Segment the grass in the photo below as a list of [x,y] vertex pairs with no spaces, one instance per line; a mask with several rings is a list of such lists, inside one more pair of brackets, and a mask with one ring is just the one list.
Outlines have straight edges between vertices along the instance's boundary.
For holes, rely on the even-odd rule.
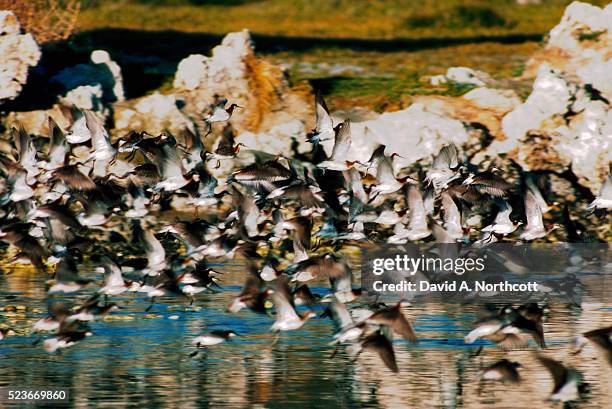
[[[81,30],[112,27],[145,30],[173,30],[222,34],[248,27],[255,33],[279,36],[332,38],[376,38],[380,39],[401,38],[456,37],[521,34],[544,34],[558,22],[569,0],[548,0],[539,5],[517,6],[515,0],[486,1],[478,0],[372,0],[274,0],[242,1],[168,0],[115,0],[93,1],[86,1],[79,25]],[[606,0],[594,0],[593,4],[602,5],[608,4]]]
[[[538,40],[559,21],[569,0],[546,0],[539,5],[517,6],[515,0],[484,1],[479,0],[143,0],[83,0],[84,7],[80,19],[75,43],[82,43],[95,38],[87,47],[102,47],[114,52],[112,44],[116,43],[116,53],[149,55],[154,54],[174,63],[190,53],[206,53],[227,32],[249,28],[255,37],[256,46],[265,59],[288,66],[293,86],[309,85],[323,90],[332,109],[340,109],[358,105],[381,111],[401,108],[409,104],[411,95],[420,94],[461,95],[466,89],[429,86],[426,76],[444,73],[450,66],[467,66],[486,71],[498,79],[514,77],[521,73],[529,56],[539,47]],[[158,77],[153,79],[165,89],[172,79]],[[137,87],[136,96],[152,90],[146,86]],[[100,40],[114,37],[109,44],[99,44]],[[112,29],[126,29],[135,31],[124,33]],[[595,0],[593,4],[605,5],[606,1]],[[585,41],[595,35],[586,33]],[[158,35],[166,30],[170,31],[168,35]],[[137,68],[135,77],[141,76]]]
[[[265,54],[265,58],[279,64],[286,64],[290,69],[290,77],[295,84],[306,80],[315,87],[321,89],[335,109],[345,109],[356,105],[369,107],[378,111],[399,109],[408,105],[411,100],[410,96],[427,94],[460,95],[470,90],[465,88],[452,86],[434,87],[429,84],[427,76],[445,73],[449,66],[469,66],[491,73],[495,79],[502,79],[519,75],[524,67],[524,62],[539,46],[536,42],[502,45],[491,43],[481,43],[412,51],[384,52],[358,51],[343,49],[321,49],[306,53],[286,52]],[[334,73],[329,71],[337,66],[346,67],[345,71]],[[362,71],[350,71],[351,67],[360,67]]]

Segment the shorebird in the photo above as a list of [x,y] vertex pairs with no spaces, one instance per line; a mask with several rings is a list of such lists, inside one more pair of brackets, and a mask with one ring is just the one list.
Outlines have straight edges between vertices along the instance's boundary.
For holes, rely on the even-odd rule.
[[351,302],[359,296],[358,292],[352,288],[352,271],[346,262],[332,254],[327,253],[320,255],[314,256],[289,266],[286,270],[289,273],[293,274],[292,281],[305,282],[318,278],[328,278],[332,288],[333,294],[337,299],[343,302]]
[[348,154],[351,144],[351,139],[350,120],[346,119],[345,121],[337,125],[334,129],[335,140],[331,155],[328,160],[322,162],[317,165],[318,167],[323,169],[343,171],[349,169],[356,162],[349,162],[347,159]]
[[226,122],[230,120],[235,108],[238,108],[242,109],[242,107],[234,103],[230,104],[226,109],[227,99],[223,98],[213,107],[212,112],[204,117],[204,121],[209,123],[222,122]]
[[298,179],[286,186],[275,189],[266,196],[266,200],[279,199],[284,201],[287,200],[292,200],[298,202],[307,213],[311,214],[316,211],[322,211],[325,205],[325,200],[319,187],[309,180],[305,181]]
[[580,388],[582,380],[582,375],[574,369],[566,367],[561,363],[553,359],[540,355],[536,355],[538,360],[547,370],[552,376],[554,383],[553,390],[548,400],[566,402],[579,399],[580,397]]
[[37,151],[31,136],[21,125],[18,129],[13,127],[11,132],[13,140],[15,144],[15,151],[14,155],[17,162],[26,172],[26,182],[29,184],[33,184],[40,171],[38,165],[38,161],[36,157]]
[[437,155],[434,157],[431,169],[427,170],[427,174],[425,181],[433,185],[434,189],[439,190],[447,187],[450,182],[460,177],[459,169],[458,154],[457,148],[453,143],[442,147]]
[[234,331],[230,330],[214,330],[209,333],[198,336],[193,339],[192,343],[198,347],[206,347],[210,346],[217,345],[226,341],[233,337],[236,337],[237,335]]
[[53,118],[49,116],[48,120],[49,136],[49,145],[47,157],[47,161],[41,164],[41,168],[48,170],[52,170],[65,164],[65,161],[70,152],[70,147],[63,132]]
[[370,159],[369,163],[376,166],[376,181],[370,192],[370,196],[374,197],[380,194],[390,194],[400,190],[409,178],[409,177],[399,180],[395,176],[393,166],[393,158],[400,155],[393,153],[388,157],[385,153],[385,146],[381,145],[375,150]]
[[232,338],[238,336],[233,330],[214,330],[210,332],[196,337],[192,340],[192,344],[196,346],[196,350],[189,355],[191,357],[195,357],[198,353],[200,349],[220,344],[224,342],[228,341]]
[[408,187],[407,199],[409,210],[408,226],[406,228],[403,223],[398,223],[394,229],[394,235],[388,239],[388,243],[405,243],[407,239],[411,241],[419,240],[427,237],[432,233],[428,226],[427,218],[422,195],[418,187],[411,185]]
[[334,126],[327,106],[323,98],[321,91],[317,90],[315,97],[315,106],[316,122],[315,127],[308,136],[307,141],[313,144],[313,147],[316,149],[321,141],[331,140],[334,136]]
[[222,132],[219,138],[215,149],[210,157],[218,162],[215,168],[220,168],[220,160],[233,159],[239,152],[241,147],[245,147],[244,143],[235,143],[234,133],[232,128],[228,126]]
[[527,345],[527,341],[523,335],[524,334],[531,336],[541,348],[545,348],[544,334],[541,320],[532,320],[527,318],[519,313],[511,306],[505,306],[496,314],[480,320],[476,323],[476,328],[466,335],[464,339],[465,343],[469,344],[473,343],[478,339],[484,339],[492,341],[498,344],[501,348],[506,349],[520,348]]
[[251,311],[262,314],[266,314],[267,310],[265,302],[268,297],[273,291],[270,289],[265,287],[265,283],[259,275],[255,265],[249,262],[247,266],[248,270],[248,273],[246,281],[241,292],[227,307],[230,312],[236,313],[245,308],[249,308]]
[[79,276],[75,260],[70,255],[65,255],[58,264],[55,271],[55,283],[48,289],[48,294],[60,293],[68,293],[77,292],[87,285],[92,282],[92,280],[83,278]]
[[311,246],[311,235],[313,224],[311,217],[298,216],[283,222],[282,227],[287,230],[293,231],[293,250],[294,254],[293,263],[298,263],[309,258],[309,253]]
[[227,191],[223,190],[222,192],[217,193],[218,180],[211,175],[206,168],[205,162],[201,162],[192,169],[188,175],[192,181],[188,185],[184,185],[182,189],[191,195],[186,203],[195,206],[196,210],[195,214],[197,218],[198,208],[217,205],[221,197]]
[[272,298],[276,309],[276,320],[271,327],[271,331],[276,332],[294,330],[301,328],[305,323],[309,319],[317,315],[312,311],[308,311],[302,315],[298,314],[295,308],[292,295],[288,285],[288,276],[282,275],[277,278],[276,284],[276,288],[272,294]]
[[9,243],[17,248],[18,252],[13,259],[31,264],[39,270],[44,272],[45,268],[43,261],[47,258],[49,252],[44,248],[36,238],[31,235],[31,231],[33,226],[31,223],[26,223],[16,222],[0,227],[0,240]]
[[279,161],[280,157],[277,157],[275,160],[267,161],[263,163],[255,163],[234,172],[228,177],[228,182],[235,181],[245,186],[251,187],[256,190],[262,189],[267,192],[271,192],[277,188],[276,183],[286,181],[295,176],[293,172],[282,165]]
[[59,328],[54,337],[45,340],[43,344],[45,350],[50,353],[56,352],[57,350],[67,348],[74,345],[77,342],[93,334],[87,325],[81,322],[64,320],[60,323]]
[[15,162],[8,158],[0,154],[0,168],[6,177],[5,182],[5,192],[0,198],[0,204],[6,204],[10,202],[19,202],[30,199],[34,196],[35,192],[31,185],[27,181],[27,171],[19,163]]
[[464,233],[462,226],[462,216],[460,211],[457,205],[452,197],[446,192],[442,192],[441,195],[444,214],[444,227],[446,231],[452,238],[457,239],[463,237]]
[[[56,331],[44,346],[53,352],[82,340],[90,331],[82,322],[92,321],[112,310],[125,292],[138,292],[151,299],[174,296],[173,304],[184,303],[203,291],[213,293],[220,288],[220,276],[207,261],[214,256],[221,263],[234,259],[247,261],[243,287],[226,308],[233,313],[248,307],[264,322],[273,305],[277,313],[270,330],[275,333],[298,329],[315,313],[300,306],[316,309],[326,302],[337,325],[331,344],[346,346],[351,358],[366,350],[378,354],[389,369],[398,370],[392,343],[393,332],[414,343],[418,340],[400,305],[346,306],[357,300],[368,302],[354,286],[350,258],[339,257],[349,239],[354,245],[369,241],[404,242],[429,238],[442,243],[474,243],[462,226],[478,229],[494,202],[500,207],[494,221],[479,233],[504,236],[514,232],[519,223],[512,223],[513,184],[494,168],[485,171],[470,163],[461,164],[454,145],[443,147],[425,176],[418,163],[396,173],[393,164],[395,154],[385,155],[384,147],[376,148],[368,164],[358,167],[347,159],[351,150],[350,121],[334,125],[320,93],[316,98],[317,125],[309,137],[314,146],[312,153],[283,157],[257,152],[234,161],[241,145],[236,143],[231,126],[227,123],[213,154],[208,155],[198,134],[185,130],[183,147],[168,131],[155,136],[140,131],[131,132],[111,144],[108,131],[93,113],[75,110],[67,133],[49,118],[48,149],[36,150],[47,142],[18,127],[11,131],[15,148],[0,157],[0,247],[9,250],[10,265],[16,262],[32,265],[41,271],[56,267],[55,283],[50,286],[47,302],[57,297],[66,300],[71,292],[79,292],[75,306],[50,303],[48,316],[33,324],[36,331]],[[510,305],[478,323],[465,337],[465,344],[487,339],[506,349],[527,346],[532,340],[544,349],[545,308],[532,303],[514,307]],[[529,240],[546,236],[543,220],[546,204],[531,174],[523,174],[527,226],[520,239]],[[555,377],[554,399],[566,400],[565,391],[573,392],[574,370],[544,361]],[[502,360],[483,369],[482,378],[513,382],[519,379],[516,362]],[[610,362],[610,327],[586,332],[576,342],[577,351],[589,342],[602,350]],[[573,270],[564,278],[541,283],[544,292],[579,294],[580,281]],[[213,331],[194,340],[198,347],[219,344],[232,337],[233,331]],[[563,215],[570,240],[590,233],[570,217],[567,204]],[[78,276],[83,260],[103,265],[104,281],[100,285],[97,275]],[[213,177],[207,168],[209,159],[226,159],[228,177]],[[609,208],[611,178],[606,179],[600,196],[589,208]],[[527,267],[502,253],[503,265],[514,272],[526,271]],[[334,137],[336,143],[328,160],[318,143]],[[410,178],[395,178],[414,171],[430,185],[422,189]],[[207,208],[201,219],[190,217],[184,212],[199,206]],[[314,288],[310,281],[320,278],[329,282],[326,289]],[[201,301],[213,305],[217,296],[212,294]],[[368,173],[366,166],[376,166],[376,178]],[[132,229],[132,235],[125,234],[125,220]],[[75,145],[90,139],[92,147]],[[225,101],[219,109],[230,116]],[[559,215],[552,211],[547,217],[552,221]],[[318,241],[311,244],[313,227]],[[207,122],[215,122],[215,109]]]
[[365,324],[356,325],[345,304],[333,297],[329,307],[331,312],[331,316],[336,325],[337,331],[333,336],[332,345],[349,342],[355,342],[363,335]]
[[93,161],[93,175],[101,177],[107,176],[109,166],[115,159],[117,153],[116,149],[112,146],[108,133],[101,122],[99,120],[90,110],[84,111],[87,127],[91,133],[91,138],[93,151],[85,162]]
[[367,336],[362,340],[347,347],[347,353],[354,359],[360,354],[365,351],[373,352],[379,355],[386,367],[395,373],[399,372],[392,343],[389,337],[393,337],[391,334],[387,335],[384,331],[379,330]]
[[58,181],[63,183],[70,189],[76,191],[88,191],[96,189],[97,186],[91,178],[80,171],[78,165],[74,164],[75,165],[67,165],[55,168],[55,169],[51,174],[51,182]]
[[55,331],[59,329],[60,323],[66,319],[69,315],[69,310],[67,306],[63,303],[54,303],[49,305],[48,310],[48,316],[39,320],[33,325],[32,330],[35,332],[42,332]]
[[76,309],[74,314],[69,315],[67,318],[68,321],[77,321],[86,322],[93,321],[108,314],[112,309],[119,308],[116,303],[110,303],[102,305],[99,304],[99,298],[100,294],[94,294],[81,305]]
[[105,272],[104,286],[99,289],[99,293],[109,296],[119,295],[132,288],[132,282],[130,281],[125,282],[121,268],[110,258],[106,256],[102,256],[101,260],[103,264]]
[[513,185],[507,182],[492,171],[483,171],[485,172],[471,173],[462,181],[462,185],[472,189],[476,189],[481,194],[487,194],[494,197],[505,197]]
[[521,233],[520,238],[527,241],[534,240],[545,236],[558,227],[556,223],[548,230],[544,227],[542,213],[536,199],[535,195],[529,190],[525,194],[525,208],[527,223],[523,232]]
[[220,281],[218,277],[220,273],[209,266],[207,261],[204,259],[200,259],[193,267],[189,267],[178,277],[178,281],[183,285],[182,290],[186,295],[191,296],[202,292],[208,290],[214,291],[212,287],[221,288],[221,286],[217,283]]
[[538,204],[542,213],[544,214],[549,213],[550,209],[540,190],[535,182],[531,173],[528,173],[525,177],[525,185],[527,189],[532,193]]
[[394,306],[384,308],[373,313],[365,322],[369,324],[383,325],[388,327],[410,342],[417,343],[418,341],[417,337],[411,325],[401,311],[401,307],[405,304],[401,301]]
[[161,175],[161,180],[154,187],[154,191],[167,191],[171,192],[181,188],[188,184],[190,179],[185,176],[186,172],[184,171],[180,155],[177,146],[176,140],[172,137],[168,135],[165,141],[159,144],[153,157],[153,161],[159,170]]
[[502,359],[483,369],[480,373],[481,380],[491,380],[503,382],[515,383],[520,383],[521,379],[517,369],[522,367],[520,363],[511,361],[507,359]]
[[292,292],[293,298],[294,298],[294,302],[296,306],[310,306],[315,304],[320,301],[322,297],[318,294],[313,293],[310,289],[307,284],[301,284],[295,288]]
[[238,217],[240,224],[248,236],[252,238],[259,235],[259,228],[258,223],[260,212],[254,197],[247,192],[243,193],[236,188],[234,186],[231,190],[232,200],[237,209],[236,213]]
[[74,108],[72,109],[68,109],[64,111],[65,116],[68,116],[72,123],[67,133],[66,134],[66,138],[69,144],[80,144],[89,141],[91,138],[91,132],[88,127],[85,114],[82,110]]
[[143,229],[140,225],[139,221],[137,221],[132,225],[134,240],[136,241],[141,245],[146,254],[147,260],[147,266],[142,272],[143,275],[155,276],[166,267],[166,253],[164,248],[160,241],[155,236],[153,232],[148,228]]
[[516,224],[511,221],[510,216],[513,210],[509,203],[504,200],[500,200],[502,201],[497,202],[499,209],[497,214],[492,224],[488,225],[481,229],[481,232],[489,232],[493,234],[507,235],[515,231],[522,222],[517,222]]
[[585,346],[590,343],[599,348],[605,355],[609,364],[612,366],[612,326],[602,328],[589,331],[575,338],[574,343],[576,347],[574,354],[580,353]]

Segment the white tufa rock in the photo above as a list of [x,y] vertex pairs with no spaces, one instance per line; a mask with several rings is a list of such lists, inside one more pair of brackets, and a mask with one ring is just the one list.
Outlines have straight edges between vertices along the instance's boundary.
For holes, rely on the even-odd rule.
[[83,109],[95,111],[103,111],[103,106],[102,102],[103,96],[103,91],[101,85],[83,85],[68,91],[65,96],[59,96],[59,102],[67,106],[73,106]]
[[[415,161],[430,157],[439,151],[445,144],[454,143],[458,146],[464,145],[470,138],[462,122],[427,111],[422,104],[416,103],[401,111],[383,113],[375,119],[359,122],[351,123],[352,142],[348,157],[349,160],[367,161],[378,144],[383,144],[387,146],[387,152],[393,152],[402,156],[394,159],[394,164],[399,167],[412,165]],[[322,142],[329,155],[333,141]]]
[[578,56],[588,51],[583,47],[584,37],[581,41],[581,35],[601,33],[607,37],[612,36],[612,8],[609,4],[604,10],[598,7],[590,4],[575,1],[568,6],[559,24],[550,31],[548,45],[561,48]]
[[41,56],[41,51],[31,34],[20,34],[21,30],[17,17],[10,11],[0,11],[0,104],[7,100],[15,99],[18,96],[27,80],[29,69],[37,65]]
[[[609,105],[599,100],[593,100],[583,87],[570,82],[559,73],[543,64],[534,83],[532,92],[525,102],[506,115],[501,122],[507,139],[493,142],[483,154],[493,157],[502,153],[512,153],[520,165],[527,170],[547,170],[558,171],[560,166],[571,165],[572,172],[577,176],[580,183],[597,193],[607,174],[609,165],[612,161],[612,111]],[[547,141],[545,146],[540,146],[543,140]]]
[[195,133],[194,125],[192,121],[185,115],[180,110],[177,105],[177,98],[173,95],[164,95],[157,92],[153,94],[136,100],[114,105],[115,111],[115,126],[117,130],[126,132],[132,129],[143,130],[152,134],[156,134],[166,130],[177,133],[184,129],[188,129]]
[[243,108],[235,110],[229,122],[237,135],[247,131],[258,133],[269,131],[275,126],[299,119],[306,123],[312,116],[310,103],[301,94],[292,91],[281,67],[262,60],[255,55],[253,43],[248,30],[226,34],[220,45],[213,48],[210,57],[202,55],[191,55],[180,62],[175,74],[173,93],[183,100],[184,104],[182,111],[193,118],[200,132],[204,134],[208,129],[202,118],[211,111],[220,98],[226,98],[229,104],[233,103]]
[[522,101],[513,90],[505,90],[480,87],[481,88],[476,88],[463,95],[462,98],[470,101],[482,108],[494,109],[501,112],[508,112],[521,105]]
[[229,98],[235,96],[237,90],[241,91],[248,90],[248,84],[235,84],[246,81],[244,59],[248,56],[253,54],[253,47],[249,31],[245,30],[226,35],[221,44],[213,49],[211,58],[201,55],[191,55],[180,62],[175,76],[174,87],[180,90],[206,89],[210,94],[217,94]]
[[528,62],[526,72],[528,74],[534,71],[540,64],[544,62],[568,75],[575,75],[581,80],[582,85],[589,84],[604,95],[608,100],[612,99],[612,63],[610,57],[610,53],[612,49],[612,3],[603,8],[580,2],[573,2],[566,9],[560,23],[551,30],[548,37],[548,42],[543,51],[538,53]]
[[485,72],[465,67],[449,67],[445,75],[438,75],[430,78],[430,83],[433,85],[440,85],[445,83],[452,82],[459,84],[472,85],[482,87],[493,81],[493,79]]
[[198,54],[193,54],[181,61],[178,65],[173,84],[175,88],[187,90],[191,91],[197,89],[201,83],[204,83],[207,77],[208,71],[208,57]]
[[[294,153],[292,149],[293,137],[297,142],[306,141],[306,128],[303,122],[299,120],[292,120],[292,121],[274,126],[268,131],[260,133],[245,132],[241,134],[236,138],[237,142],[243,143],[246,147],[245,149],[251,148],[256,149],[263,147],[266,152],[274,155],[281,154],[287,157],[293,157]],[[305,142],[298,145],[298,152],[304,153],[310,150],[311,146]]]
[[506,115],[502,121],[502,127],[505,134],[510,140],[515,140],[523,136],[530,130],[541,129],[543,122],[552,118],[557,115],[562,115],[567,112],[572,100],[572,96],[575,92],[576,87],[569,83],[547,65],[543,64],[540,68],[536,79],[534,83],[532,92],[524,103]]

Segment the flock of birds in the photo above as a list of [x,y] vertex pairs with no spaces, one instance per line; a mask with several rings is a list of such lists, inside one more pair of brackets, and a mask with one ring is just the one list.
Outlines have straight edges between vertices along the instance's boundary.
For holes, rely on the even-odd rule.
[[[461,159],[457,148],[451,144],[443,147],[429,166],[399,177],[394,166],[396,154],[379,145],[366,163],[347,160],[351,142],[351,125],[349,119],[335,125],[320,94],[316,97],[316,128],[307,136],[313,151],[290,158],[257,153],[255,163],[237,169],[222,181],[212,176],[209,166],[218,167],[221,161],[234,160],[240,149],[227,122],[237,106],[221,99],[204,119],[212,126],[205,138],[185,130],[180,143],[169,131],[156,136],[133,131],[113,143],[100,120],[90,111],[66,111],[72,125],[64,131],[49,117],[49,138],[31,136],[22,128],[12,128],[12,151],[0,155],[0,242],[12,256],[10,263],[31,265],[41,272],[54,272],[48,283],[49,315],[33,325],[36,333],[51,333],[47,339],[38,339],[49,353],[66,348],[92,334],[88,323],[122,307],[108,299],[133,292],[151,300],[151,308],[160,297],[175,297],[193,303],[198,294],[220,290],[220,275],[209,262],[237,258],[246,260],[245,285],[226,310],[237,315],[245,308],[256,314],[276,315],[270,330],[274,333],[299,329],[314,315],[313,304],[326,304],[324,316],[332,317],[337,329],[330,342],[354,359],[363,352],[378,354],[386,367],[395,372],[399,371],[392,342],[394,333],[415,344],[419,338],[402,310],[403,302],[391,305],[367,299],[355,285],[349,264],[339,251],[347,245],[366,241],[396,244],[427,240],[485,244],[507,240],[529,241],[545,237],[561,225],[545,225],[543,215],[551,210],[535,178],[522,173],[521,182],[510,183],[495,166],[483,171]],[[506,349],[525,347],[531,337],[540,349],[545,347],[543,324],[546,310],[535,303],[518,306],[507,305],[477,323],[464,341],[489,340]],[[536,358],[551,372],[555,386],[550,398],[558,400],[575,399],[581,377],[577,371],[539,353]],[[518,364],[504,359],[482,370],[482,379],[518,382]],[[577,344],[580,349],[587,341],[601,348],[612,365],[612,326],[584,333]],[[195,337],[193,354],[238,335],[233,330],[216,331]],[[592,241],[586,230],[571,218],[566,206],[562,225],[571,241]],[[612,177],[607,178],[601,193],[588,208],[602,212],[612,208]],[[79,264],[85,259],[98,267],[95,274],[103,274],[103,284],[79,274]],[[87,297],[73,307],[53,299],[57,294],[78,293],[86,289]],[[307,283],[316,279],[329,280],[331,291],[324,295],[312,293]],[[219,135],[212,151],[206,151],[203,140],[214,131]],[[334,140],[332,153],[328,157],[320,142]],[[0,340],[11,331],[6,328],[0,330]]]

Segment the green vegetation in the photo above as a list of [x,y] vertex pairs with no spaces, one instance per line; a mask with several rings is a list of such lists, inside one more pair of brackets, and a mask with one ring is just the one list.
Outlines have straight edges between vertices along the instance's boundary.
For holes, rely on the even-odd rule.
[[[544,34],[558,22],[569,0],[545,0],[539,5],[518,6],[514,0],[485,1],[475,0],[278,0],[241,1],[221,0],[90,0],[84,2],[85,6],[79,26],[83,30],[112,27],[145,30],[173,30],[222,34],[244,28],[248,28],[257,33],[266,35],[347,38],[410,38],[486,36]],[[593,4],[606,5],[607,0],[594,0]]]
[[[190,53],[206,53],[228,32],[248,28],[253,33],[258,51],[268,60],[288,66],[292,83],[298,87],[307,83],[324,91],[333,109],[359,105],[377,109],[397,109],[407,105],[411,95],[438,93],[458,96],[467,90],[462,88],[432,87],[425,77],[443,73],[451,66],[467,66],[486,71],[498,79],[515,77],[521,73],[529,56],[538,48],[540,39],[559,21],[569,0],[543,0],[543,4],[519,6],[515,0],[485,1],[479,0],[173,0],[83,0],[83,9],[74,43],[80,46],[95,46],[126,54],[154,55],[174,64]],[[154,78],[154,82],[166,89],[171,82],[170,74],[167,78]],[[585,33],[584,40],[596,39],[597,33]],[[606,0],[591,1],[599,6],[607,4]],[[528,88],[527,82],[517,87]]]

